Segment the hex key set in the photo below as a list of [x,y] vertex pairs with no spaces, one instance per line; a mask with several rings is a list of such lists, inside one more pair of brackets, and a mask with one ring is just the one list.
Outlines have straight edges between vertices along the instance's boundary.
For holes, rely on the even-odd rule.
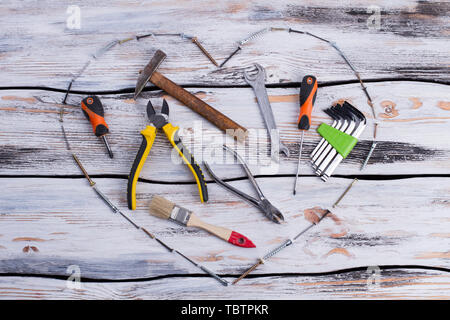
[[334,120],[331,126],[323,124],[317,130],[323,137],[310,156],[312,166],[315,171],[316,175],[320,176],[323,181],[327,181],[336,168],[350,152],[356,143],[358,138],[366,127],[366,118],[361,112],[346,101],[342,104],[338,104],[324,111]]

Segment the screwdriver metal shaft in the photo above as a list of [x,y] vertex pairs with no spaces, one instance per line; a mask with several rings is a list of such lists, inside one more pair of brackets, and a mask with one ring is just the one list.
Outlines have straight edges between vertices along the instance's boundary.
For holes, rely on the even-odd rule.
[[104,116],[104,109],[100,99],[98,96],[88,96],[81,101],[81,107],[84,115],[91,123],[93,130],[94,134],[102,139],[107,149],[110,158],[113,158],[113,154],[111,149],[106,139],[105,135],[109,133],[109,128],[105,121]]
[[311,121],[311,115],[313,107],[315,102],[317,91],[318,86],[316,77],[309,75],[304,76],[301,84],[299,97],[300,107],[300,112],[299,117],[297,122],[298,128],[302,131],[300,144],[297,171],[293,191],[293,195],[296,195],[296,189],[298,178],[302,152],[304,136],[304,131],[310,129]]
[[107,149],[108,153],[110,157],[111,158],[115,157],[113,155],[113,153],[108,143],[105,135],[104,135],[102,136],[101,137]]
[[302,130],[300,145],[299,150],[299,154],[297,168],[296,176],[294,184],[293,195],[296,195],[296,190],[298,178],[300,167],[302,151],[302,147],[304,138],[304,130]]

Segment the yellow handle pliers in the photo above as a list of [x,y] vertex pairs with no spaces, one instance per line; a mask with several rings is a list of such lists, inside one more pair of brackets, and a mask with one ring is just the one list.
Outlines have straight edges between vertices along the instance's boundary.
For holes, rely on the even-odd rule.
[[179,126],[174,126],[168,122],[169,110],[169,106],[164,98],[161,113],[156,113],[150,101],[147,103],[147,114],[153,126],[148,126],[143,130],[141,132],[143,139],[140,147],[133,164],[128,178],[127,193],[128,208],[135,211],[136,207],[136,186],[139,175],[146,160],[156,136],[157,129],[162,129],[166,135],[172,146],[176,149],[186,165],[189,167],[197,183],[201,202],[206,202],[208,199],[208,195],[207,188],[201,168],[195,161],[193,156],[183,144],[178,134]]

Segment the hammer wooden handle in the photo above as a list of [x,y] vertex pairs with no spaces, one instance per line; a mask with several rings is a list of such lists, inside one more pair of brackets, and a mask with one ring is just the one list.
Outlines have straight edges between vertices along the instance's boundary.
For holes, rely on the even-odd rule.
[[[236,139],[240,141],[244,141],[247,135],[247,129],[238,124],[194,95],[176,84],[158,72],[154,71],[149,81],[172,96],[203,117],[220,129],[230,134]],[[230,128],[235,132],[227,132]]]

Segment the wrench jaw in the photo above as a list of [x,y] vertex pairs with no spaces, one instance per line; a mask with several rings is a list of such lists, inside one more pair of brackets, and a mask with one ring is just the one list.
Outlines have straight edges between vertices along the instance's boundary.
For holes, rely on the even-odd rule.
[[250,86],[254,87],[261,82],[264,83],[266,79],[266,75],[265,70],[260,64],[255,63],[254,65],[257,71],[254,75],[251,75],[248,71],[244,71],[243,75],[245,80]]
[[270,136],[271,146],[271,159],[276,162],[279,163],[280,157],[280,153],[283,153],[288,158],[290,153],[288,148],[283,144],[281,142],[279,137],[279,133],[278,129],[275,130],[271,130]]
[[291,156],[290,155],[289,149],[284,145],[280,142],[280,149],[279,147],[280,153],[282,153],[287,157]]
[[286,146],[282,145],[281,144],[279,148],[274,148],[272,144],[271,147],[271,159],[277,163],[281,162],[280,161],[280,154],[282,153],[287,157],[289,157],[289,150]]

